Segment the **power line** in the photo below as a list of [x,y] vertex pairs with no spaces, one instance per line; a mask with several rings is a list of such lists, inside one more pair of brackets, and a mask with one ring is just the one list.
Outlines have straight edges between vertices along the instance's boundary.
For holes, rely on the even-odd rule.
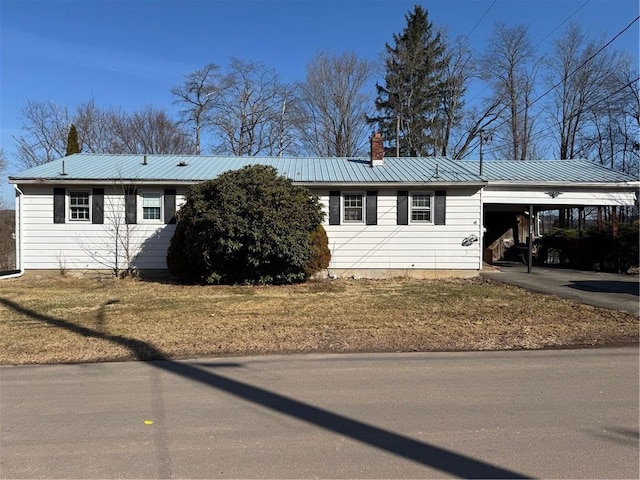
[[[640,19],[639,15],[623,29],[619,32],[610,40],[582,63],[568,74],[563,77],[563,79],[556,83],[541,95],[516,112],[516,116],[520,114],[526,109],[529,108],[539,101],[584,67],[594,58],[610,45]],[[509,120],[504,120],[493,129],[495,130],[506,124]]]
[[466,37],[470,37],[473,32],[479,25],[484,18],[492,8],[495,4],[497,0],[493,0],[491,4],[486,10],[469,32]]
[[[548,38],[573,17],[592,0],[586,0],[585,2],[568,16],[536,44],[531,50],[535,50],[542,42]],[[468,101],[470,103],[487,90],[490,86],[488,85]],[[472,30],[475,29],[487,12],[488,14],[489,8],[482,17],[477,23]],[[490,8],[494,5],[492,4]],[[495,0],[493,3],[495,4]]]
[[[591,108],[596,106],[605,101],[606,101],[615,96],[622,91],[640,80],[640,76],[635,79],[630,81],[619,88],[615,91],[591,104]],[[541,138],[547,134],[545,133],[552,131],[556,127],[562,125],[562,120],[558,121],[556,120],[554,123],[539,131],[532,135],[531,140],[537,140]],[[498,152],[497,148],[486,150],[484,152],[489,154]],[[470,151],[474,149],[479,145],[479,141],[478,141]]]
[[533,50],[534,50],[543,42],[559,29],[561,27],[565,24],[592,0],[586,0],[581,6],[572,13],[563,21],[558,25],[535,45],[534,44]]
[[528,105],[530,107],[552,91],[560,85],[566,80],[575,74],[607,47],[623,34],[627,30],[635,23],[640,19],[640,16],[638,16],[626,27],[617,34],[608,42],[592,55],[581,64],[568,74],[561,80],[551,87],[545,92]]

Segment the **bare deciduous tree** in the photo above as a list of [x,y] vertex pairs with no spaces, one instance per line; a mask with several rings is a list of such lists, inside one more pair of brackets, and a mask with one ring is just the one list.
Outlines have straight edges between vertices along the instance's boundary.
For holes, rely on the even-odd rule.
[[561,159],[575,158],[578,153],[578,145],[590,129],[591,120],[589,113],[606,98],[615,77],[613,69],[614,58],[606,52],[596,55],[599,45],[589,40],[587,36],[577,24],[571,24],[554,43],[554,51],[547,63],[547,81],[553,88],[549,104],[552,123],[558,139],[558,153]]
[[18,113],[22,118],[22,128],[25,132],[25,136],[14,137],[17,143],[17,155],[22,164],[28,168],[40,165],[65,156],[67,136],[71,120],[66,107],[61,106],[51,101],[27,101]]
[[489,41],[489,47],[482,60],[484,78],[492,85],[494,98],[492,103],[497,102],[505,107],[501,112],[501,120],[494,135],[494,140],[499,154],[503,159],[526,160],[535,157],[535,147],[533,143],[535,116],[532,105],[537,73],[539,65],[530,41],[527,27],[523,25],[510,27],[503,23],[497,23],[492,36]]
[[172,88],[171,93],[177,97],[176,102],[182,105],[181,115],[184,122],[193,126],[195,135],[195,151],[196,155],[200,155],[201,151],[201,138],[202,130],[208,126],[207,119],[207,112],[212,104],[216,104],[216,97],[221,94],[220,83],[220,75],[218,71],[218,66],[214,64],[208,64],[202,68],[186,75],[184,83],[180,87]]
[[208,120],[214,132],[218,134],[221,140],[215,149],[217,153],[231,154],[241,156],[270,155],[283,153],[278,147],[284,144],[283,139],[290,127],[286,121],[292,109],[287,109],[287,101],[292,98],[292,87],[281,83],[276,72],[258,63],[246,62],[232,57],[227,74],[222,77],[220,95],[209,111]]
[[[101,234],[89,234],[79,240],[80,247],[86,255],[99,265],[110,271],[116,278],[135,277],[138,273],[135,266],[135,260],[140,251],[140,247],[136,240],[139,236],[137,224],[127,221],[126,203],[125,199],[128,193],[136,191],[137,182],[121,178],[113,182],[110,188],[105,190],[104,215]],[[65,260],[62,256],[59,260],[62,269],[65,265]]]
[[25,135],[15,139],[18,143],[18,158],[24,167],[30,168],[65,156],[70,123],[76,125],[81,151],[92,153],[150,153],[185,154],[193,152],[193,145],[187,133],[181,130],[178,124],[171,119],[165,111],[147,107],[140,111],[129,114],[121,111],[101,109],[91,100],[79,105],[71,116],[66,108],[49,101],[28,101],[21,110]]
[[439,134],[435,136],[434,154],[438,155],[447,156],[453,130],[460,122],[462,118],[462,111],[464,104],[464,96],[471,78],[474,74],[474,67],[472,57],[472,52],[467,39],[463,37],[457,37],[447,48],[447,61],[444,73],[444,85],[442,103],[443,114],[440,126],[442,130]]
[[122,113],[118,114],[114,113],[110,114],[112,139],[111,153],[125,153],[140,154],[144,153],[155,154],[188,154],[193,152],[193,145],[187,133],[181,130],[177,124],[169,118],[168,114],[162,110],[157,110],[149,106],[140,111],[130,114]]
[[372,77],[375,67],[373,63],[358,58],[355,53],[350,52],[337,55],[327,52],[319,52],[307,66],[305,80],[300,86],[301,110],[301,120],[298,129],[303,146],[307,152],[320,156],[355,156],[362,153],[367,144],[368,128],[366,114],[373,109],[373,95],[365,91]]
[[4,181],[5,170],[6,170],[8,162],[7,159],[6,152],[3,147],[2,149],[0,146],[0,177],[1,181]]

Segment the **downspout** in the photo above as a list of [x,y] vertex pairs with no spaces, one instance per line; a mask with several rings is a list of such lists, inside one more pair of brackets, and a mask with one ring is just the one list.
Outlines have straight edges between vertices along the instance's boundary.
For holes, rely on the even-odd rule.
[[484,260],[484,246],[485,240],[484,236],[485,232],[484,221],[484,207],[483,194],[485,186],[480,189],[480,214],[479,235],[478,233],[480,251],[479,256],[479,271],[481,271],[483,266]]
[[23,192],[19,189],[18,185],[14,184],[14,188],[17,194],[16,199],[15,225],[16,233],[16,266],[18,271],[16,273],[0,276],[0,280],[16,278],[20,277],[24,275],[23,258],[22,219]]

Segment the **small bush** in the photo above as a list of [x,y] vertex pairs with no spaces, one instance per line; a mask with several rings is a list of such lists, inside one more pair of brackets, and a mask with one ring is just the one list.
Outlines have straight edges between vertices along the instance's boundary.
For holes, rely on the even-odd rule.
[[311,245],[314,232],[322,220],[323,215],[319,201],[304,187],[294,185],[289,179],[279,176],[274,168],[256,165],[225,173],[213,180],[195,185],[187,192],[185,203],[178,213],[176,231],[168,249],[167,262],[171,274],[184,281],[211,284],[283,284],[304,281],[315,263]]
[[309,243],[311,256],[305,270],[307,279],[315,274],[329,267],[331,255],[328,245],[328,238],[325,230],[321,224],[320,224],[310,233]]

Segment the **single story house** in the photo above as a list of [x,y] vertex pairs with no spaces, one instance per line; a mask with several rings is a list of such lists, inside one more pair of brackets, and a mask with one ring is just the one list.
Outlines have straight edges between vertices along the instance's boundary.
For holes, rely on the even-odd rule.
[[270,165],[297,184],[304,185],[320,199],[326,213],[324,223],[332,256],[329,273],[338,277],[353,276],[372,278],[400,276],[435,277],[477,275],[482,268],[485,217],[561,206],[626,206],[635,204],[638,182],[633,177],[581,160],[484,162],[456,161],[443,157],[406,158],[383,158],[382,138],[377,135],[372,138],[372,155],[368,158],[316,158],[144,155],[76,154],[24,171],[9,178],[16,191],[16,249],[19,274],[25,271],[85,271],[133,268],[146,271],[166,271],[166,251],[175,228],[176,214],[190,185],[213,178],[224,172],[253,164]]

